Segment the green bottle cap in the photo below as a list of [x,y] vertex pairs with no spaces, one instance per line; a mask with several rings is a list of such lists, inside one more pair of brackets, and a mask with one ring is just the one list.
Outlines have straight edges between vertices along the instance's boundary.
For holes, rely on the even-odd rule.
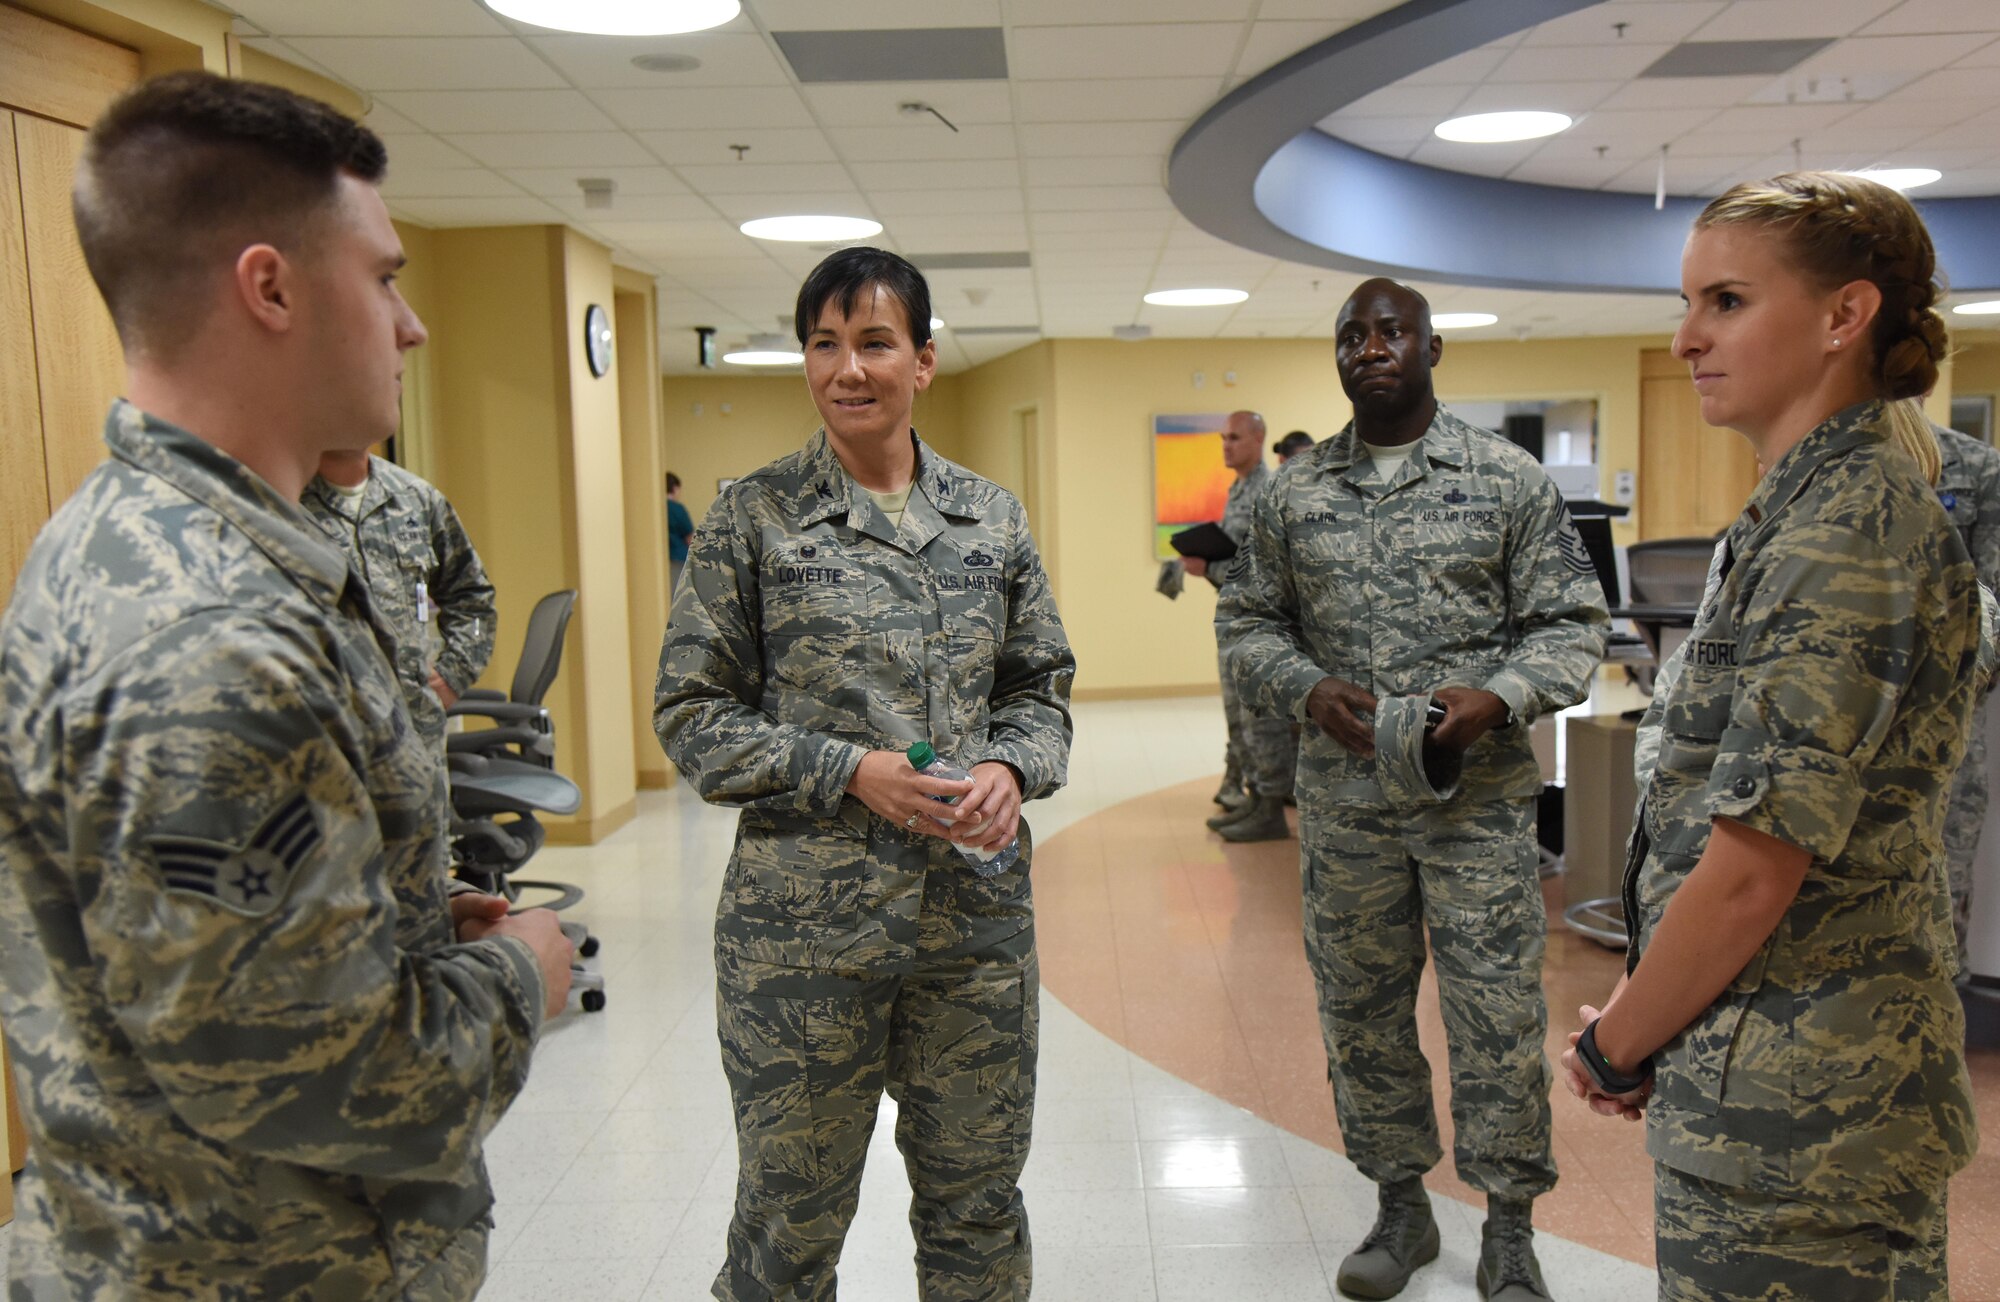
[[936,758],[935,752],[929,741],[918,741],[907,748],[906,755],[913,768],[920,770],[932,764]]

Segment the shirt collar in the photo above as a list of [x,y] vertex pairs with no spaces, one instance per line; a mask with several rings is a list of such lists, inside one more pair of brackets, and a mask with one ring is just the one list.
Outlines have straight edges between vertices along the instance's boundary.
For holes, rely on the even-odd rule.
[[[1440,403],[1424,434],[1411,446],[1409,478],[1418,477],[1438,465],[1462,470],[1470,461],[1470,427]],[[1329,449],[1320,464],[1324,472],[1346,477],[1358,464],[1372,465],[1372,460],[1351,420],[1327,445]]]
[[[844,514],[857,529],[890,541],[896,533],[870,495],[847,473],[823,428],[814,434],[805,451],[804,485],[799,500],[801,526],[807,526]],[[971,506],[968,477],[936,453],[912,430],[916,456],[915,476],[905,518],[909,522],[911,510],[926,516],[918,504],[927,503],[937,515],[971,518],[976,514]]]
[[105,438],[113,456],[168,483],[231,522],[264,553],[326,607],[337,608],[351,576],[345,554],[328,542],[299,506],[287,500],[247,466],[201,438],[118,399],[107,416]]
[[1861,447],[1886,441],[1892,436],[1886,406],[1878,400],[1868,400],[1843,409],[1819,424],[1779,460],[1764,477],[1729,532],[1732,548],[1740,554],[1748,533],[1783,511],[1803,491],[1826,461]]

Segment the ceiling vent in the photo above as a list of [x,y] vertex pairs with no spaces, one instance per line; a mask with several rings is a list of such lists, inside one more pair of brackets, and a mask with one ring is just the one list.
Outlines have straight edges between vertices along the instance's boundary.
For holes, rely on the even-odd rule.
[[1782,74],[1833,43],[1835,38],[1801,38],[1764,40],[1685,42],[1674,47],[1638,75],[1642,78],[1727,77]]
[[1148,339],[1152,334],[1152,327],[1144,324],[1126,324],[1112,327],[1111,333],[1117,339],[1130,342]]
[[987,252],[911,254],[909,260],[922,271],[929,272],[956,270],[1025,269],[1031,266],[1031,255],[1025,251],[1008,252]]
[[802,83],[894,82],[1007,79],[1008,71],[1002,28],[995,27],[866,30],[782,31],[771,33]]

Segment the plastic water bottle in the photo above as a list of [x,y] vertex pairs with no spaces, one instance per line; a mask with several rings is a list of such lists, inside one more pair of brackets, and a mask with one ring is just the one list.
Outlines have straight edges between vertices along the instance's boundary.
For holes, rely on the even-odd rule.
[[[998,851],[953,842],[954,846],[968,861],[975,872],[984,877],[994,876],[1013,866],[1019,858],[1019,837]],[[925,776],[949,780],[972,781],[970,773],[939,758],[929,742],[919,741],[908,748],[906,755],[914,769]],[[956,804],[956,798],[931,797],[945,804]]]

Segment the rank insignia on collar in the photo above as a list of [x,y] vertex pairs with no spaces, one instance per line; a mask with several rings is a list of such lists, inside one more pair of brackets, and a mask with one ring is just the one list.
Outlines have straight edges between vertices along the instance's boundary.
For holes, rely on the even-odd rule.
[[834,495],[829,482],[825,480],[820,480],[816,487],[817,495],[823,499],[831,500]]
[[302,792],[287,799],[253,831],[246,845],[234,846],[188,837],[158,834],[144,839],[169,893],[202,896],[238,913],[254,916],[269,914],[285,898],[295,875],[324,839],[312,806]]
[[1441,497],[1443,502],[1450,505],[1462,505],[1470,500],[1469,496],[1454,486]]
[[937,479],[937,492],[940,497],[948,496],[950,490],[950,480],[945,476],[940,474]]

